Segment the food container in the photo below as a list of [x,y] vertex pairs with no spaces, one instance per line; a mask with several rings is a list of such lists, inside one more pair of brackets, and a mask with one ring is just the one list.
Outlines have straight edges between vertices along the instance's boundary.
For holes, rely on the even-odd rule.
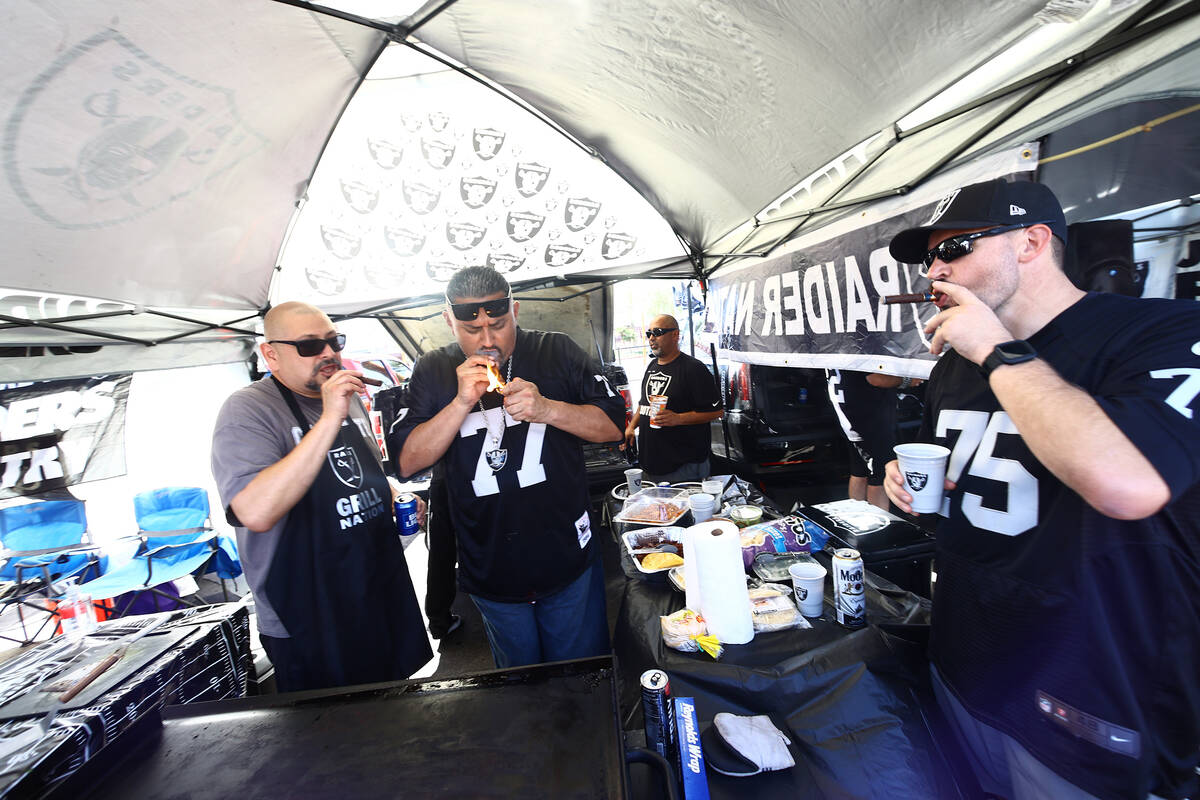
[[688,511],[688,492],[669,486],[650,486],[630,496],[624,501],[622,511],[613,517],[616,522],[649,525],[672,525]]
[[753,505],[738,505],[728,509],[727,514],[739,528],[744,528],[758,523],[762,520],[763,512],[761,507]]
[[703,492],[703,490],[701,482],[682,482],[671,484],[672,488],[683,490],[689,495]]
[[754,574],[764,581],[769,582],[781,582],[790,580],[789,567],[793,564],[803,562],[819,563],[809,554],[798,552],[775,553],[769,552],[759,553],[753,560],[752,567]]
[[673,554],[682,558],[683,550],[682,540],[684,528],[671,526],[644,528],[623,533],[622,537],[626,550],[640,573],[653,574],[668,572],[674,568],[682,569],[682,565],[677,560],[659,567],[647,567],[644,563],[646,557],[655,554]]

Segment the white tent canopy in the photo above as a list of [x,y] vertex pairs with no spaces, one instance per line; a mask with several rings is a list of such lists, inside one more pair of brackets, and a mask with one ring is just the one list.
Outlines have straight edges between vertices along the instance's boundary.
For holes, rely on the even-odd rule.
[[[302,296],[343,313],[428,303],[453,267],[494,262],[520,285],[665,272],[700,274],[773,249],[789,237],[856,211],[845,203],[903,194],[946,167],[1018,144],[1130,99],[1200,95],[1200,3],[1195,0],[1002,0],[982,10],[949,0],[864,0],[836,5],[809,0],[466,0],[413,3],[196,0],[185,5],[127,0],[17,0],[6,5],[7,39],[0,82],[4,174],[0,181],[0,325],[4,381],[237,360],[249,354],[256,316],[272,301]],[[387,49],[419,50],[440,64],[397,71]]]

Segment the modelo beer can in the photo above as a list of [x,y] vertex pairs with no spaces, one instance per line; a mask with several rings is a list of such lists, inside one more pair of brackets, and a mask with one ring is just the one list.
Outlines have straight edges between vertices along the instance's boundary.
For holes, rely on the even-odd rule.
[[849,548],[836,549],[832,561],[834,581],[834,597],[838,623],[849,628],[862,628],[866,623],[864,577],[864,567],[859,551]]
[[419,530],[417,497],[411,493],[403,493],[397,497],[394,503],[394,510],[397,528],[401,536],[408,536],[416,534]]
[[674,764],[676,751],[676,724],[668,677],[666,673],[658,668],[644,671],[640,680],[646,744],[647,749],[659,754]]

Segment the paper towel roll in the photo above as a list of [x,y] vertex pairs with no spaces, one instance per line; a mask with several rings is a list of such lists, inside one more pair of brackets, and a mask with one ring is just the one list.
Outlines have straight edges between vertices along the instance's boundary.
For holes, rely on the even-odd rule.
[[692,526],[684,532],[684,571],[686,602],[688,607],[700,613],[705,619],[708,632],[727,644],[743,644],[751,641],[754,635],[753,621],[741,551],[739,529],[733,523],[724,521],[711,521]]

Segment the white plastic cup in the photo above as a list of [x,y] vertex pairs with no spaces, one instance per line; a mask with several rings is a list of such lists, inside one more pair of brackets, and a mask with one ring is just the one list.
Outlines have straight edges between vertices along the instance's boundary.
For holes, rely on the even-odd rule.
[[912,497],[911,507],[913,512],[922,513],[935,513],[941,510],[944,490],[944,483],[947,461],[950,454],[950,449],[938,445],[926,443],[905,443],[894,447],[905,488]]
[[666,396],[656,395],[650,395],[647,399],[649,406],[650,427],[657,429],[662,427],[654,424],[653,420],[657,413],[662,410],[666,406],[668,399]]
[[796,602],[803,616],[815,618],[822,616],[824,597],[824,583],[827,571],[821,564],[812,562],[800,562],[789,565],[789,573],[793,583]]
[[692,511],[694,524],[698,524],[707,521],[712,517],[715,503],[715,499],[712,495],[705,493],[696,493],[689,496],[689,505]]
[[642,477],[643,471],[639,468],[625,469],[624,473],[628,489],[628,494],[631,496],[642,489]]
[[711,495],[715,498],[720,498],[722,491],[722,481],[715,479],[706,479],[701,482],[701,488],[704,493]]

